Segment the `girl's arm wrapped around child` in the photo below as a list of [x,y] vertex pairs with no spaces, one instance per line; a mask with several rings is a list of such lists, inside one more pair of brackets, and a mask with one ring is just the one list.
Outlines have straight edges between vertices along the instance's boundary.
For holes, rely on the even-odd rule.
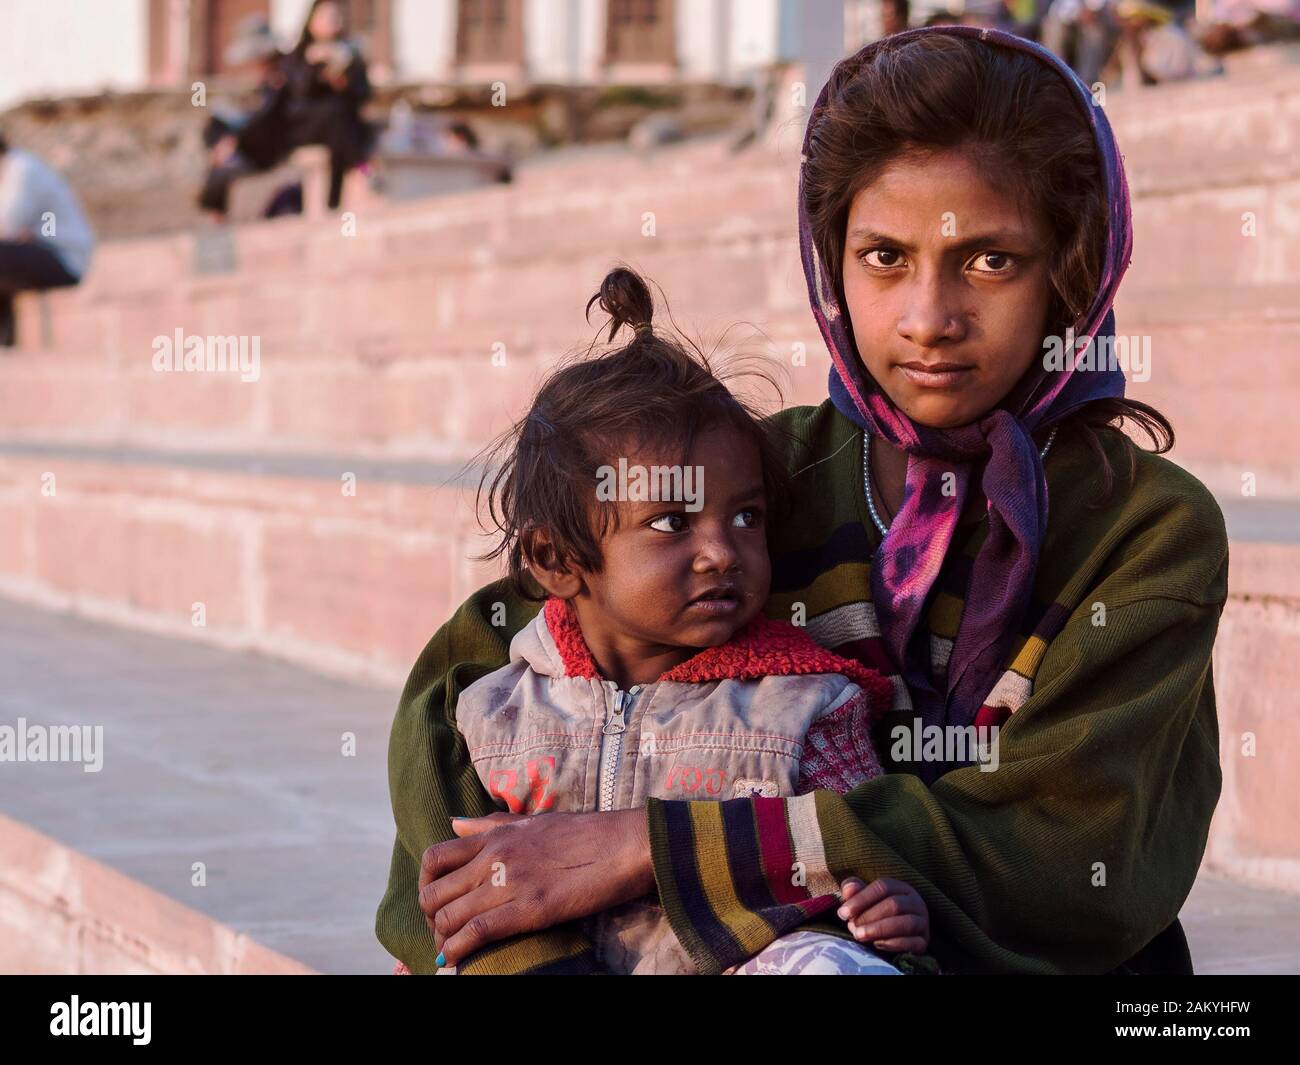
[[[460,690],[507,662],[509,637],[527,622],[537,607],[517,598],[500,581],[474,594],[426,645],[403,691],[390,739],[389,780],[397,832],[390,869],[389,885],[376,917],[376,936],[390,954],[414,974],[434,974],[438,948],[417,901],[422,856],[429,846],[456,838],[450,827],[451,817],[493,814],[497,808],[483,788],[455,723],[455,704]],[[460,975],[526,972],[599,972],[588,939],[575,927],[566,925],[493,944],[456,966]],[[492,619],[505,621],[498,627],[490,623]]]

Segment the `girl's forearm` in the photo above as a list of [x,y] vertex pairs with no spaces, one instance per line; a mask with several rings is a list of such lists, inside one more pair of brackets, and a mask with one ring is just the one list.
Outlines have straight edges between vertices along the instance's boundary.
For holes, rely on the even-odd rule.
[[639,898],[657,890],[651,851],[648,815],[646,809],[636,809],[625,812],[630,815],[627,819],[627,861],[628,865],[627,874],[628,880],[634,892],[629,898]]

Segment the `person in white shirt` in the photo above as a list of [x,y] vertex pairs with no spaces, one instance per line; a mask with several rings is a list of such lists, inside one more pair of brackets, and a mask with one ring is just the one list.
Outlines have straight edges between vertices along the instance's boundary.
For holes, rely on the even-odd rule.
[[0,135],[0,346],[14,345],[13,297],[18,291],[76,285],[88,269],[94,245],[94,235],[70,186],[51,168],[33,154],[12,147]]

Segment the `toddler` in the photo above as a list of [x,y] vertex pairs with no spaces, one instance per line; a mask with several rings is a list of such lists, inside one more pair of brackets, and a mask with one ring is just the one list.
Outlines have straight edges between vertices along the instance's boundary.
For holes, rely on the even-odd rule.
[[[634,331],[625,347],[560,368],[543,384],[528,414],[499,445],[500,463],[487,491],[498,543],[488,557],[506,556],[512,581],[525,595],[546,597],[542,611],[511,642],[509,664],[466,688],[457,700],[456,721],[484,786],[502,809],[521,814],[615,810],[644,805],[648,798],[719,801],[735,797],[796,795],[820,788],[843,793],[882,772],[870,739],[871,722],[892,703],[892,684],[878,673],[819,647],[801,628],[761,616],[771,580],[764,515],[770,502],[781,498],[782,468],[756,416],[712,374],[705,356],[653,331],[653,300],[641,277],[622,267],[609,274],[595,298],[611,316],[610,341],[626,325]],[[697,971],[652,895],[586,919],[600,963],[615,973],[690,973]],[[871,941],[877,949],[924,951],[928,922],[918,894],[900,881],[848,881],[840,887],[850,931],[863,939],[872,923],[888,918],[889,937]],[[741,971],[896,971],[865,944],[805,930],[783,937],[737,969]]]

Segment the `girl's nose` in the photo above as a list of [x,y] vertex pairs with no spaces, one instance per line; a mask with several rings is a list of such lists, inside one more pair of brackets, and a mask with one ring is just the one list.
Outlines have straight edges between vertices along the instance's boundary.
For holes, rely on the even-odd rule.
[[918,278],[910,285],[905,297],[906,302],[896,327],[898,334],[920,348],[932,348],[964,339],[966,332],[965,316],[958,302],[957,295],[940,275],[927,278]]

